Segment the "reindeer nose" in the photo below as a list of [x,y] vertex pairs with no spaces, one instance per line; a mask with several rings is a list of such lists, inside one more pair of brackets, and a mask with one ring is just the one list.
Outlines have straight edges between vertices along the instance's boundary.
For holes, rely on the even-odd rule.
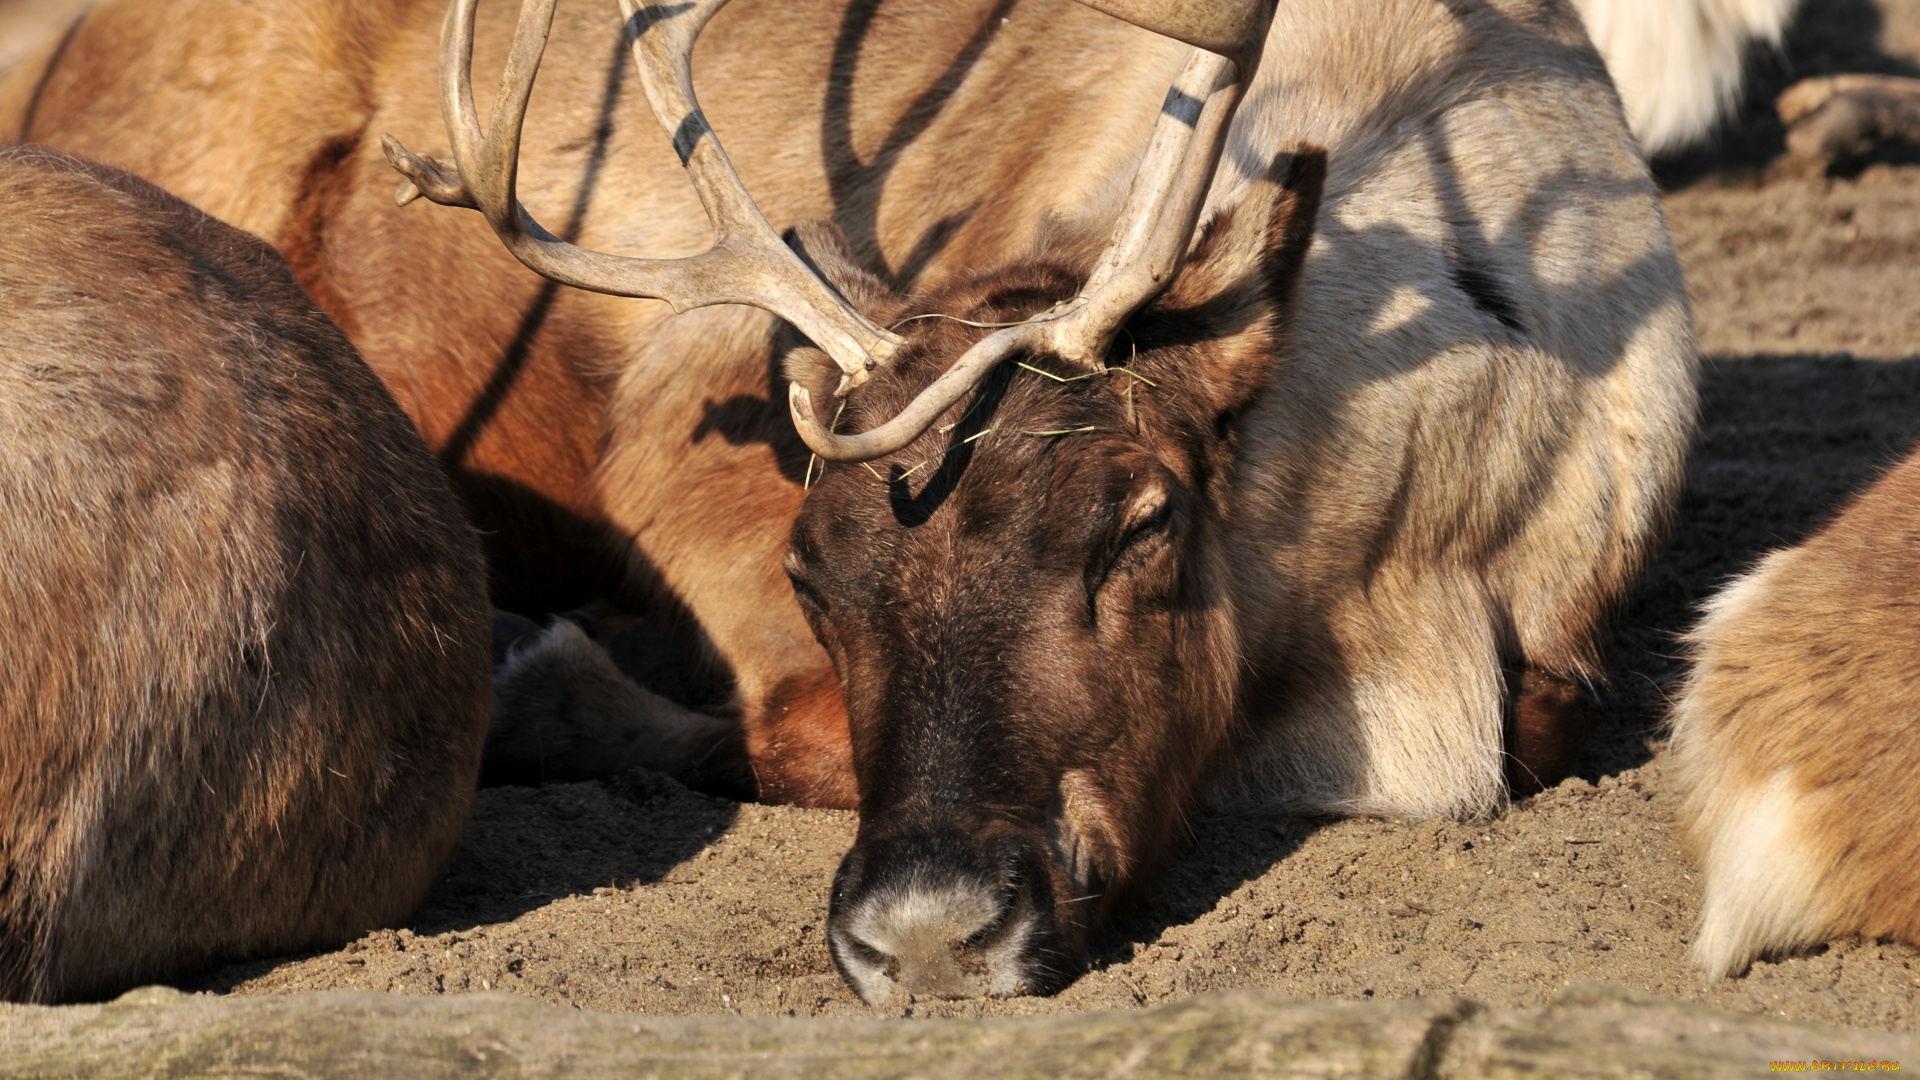
[[864,998],[882,1001],[899,993],[946,998],[976,997],[988,993],[991,977],[985,952],[973,938],[983,930],[990,930],[1001,913],[994,897],[974,884],[954,882],[943,886],[917,883],[868,897],[834,928],[834,947]]
[[1000,858],[954,860],[939,857],[940,849],[953,846],[909,838],[882,844],[858,845],[843,863],[834,888],[828,938],[836,963],[851,986],[870,1004],[887,1003],[908,995],[945,998],[1016,995],[1034,991],[1035,945],[1046,935],[1047,911],[1015,867],[1025,860],[1022,844],[1001,844]]

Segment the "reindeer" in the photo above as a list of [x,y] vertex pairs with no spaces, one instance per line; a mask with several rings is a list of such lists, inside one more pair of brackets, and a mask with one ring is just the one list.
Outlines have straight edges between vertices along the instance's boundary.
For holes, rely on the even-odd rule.
[[409,914],[457,840],[473,791],[489,700],[488,619],[479,543],[406,416],[267,245],[126,174],[32,147],[0,152],[0,329],[0,620],[10,672],[0,683],[0,999],[34,1001],[91,998],[235,957],[329,946]]
[[[642,89],[713,221],[712,248],[679,260],[612,256],[555,236],[519,202],[517,171],[524,118],[553,17],[553,0],[527,3],[484,132],[469,84],[476,3],[456,0],[448,15],[440,70],[452,161],[417,156],[389,138],[387,155],[408,179],[399,196],[479,209],[511,254],[550,279],[601,292],[662,299],[699,329],[665,335],[689,365],[707,362],[694,343],[746,316],[699,314],[712,305],[752,305],[779,315],[806,339],[784,356],[790,418],[811,454],[781,567],[843,690],[861,828],[834,884],[829,929],[835,962],[863,998],[1049,992],[1072,976],[1088,933],[1153,875],[1188,809],[1221,777],[1255,777],[1294,805],[1372,813],[1473,816],[1566,770],[1584,735],[1583,681],[1595,676],[1594,628],[1644,559],[1673,495],[1694,404],[1688,310],[1649,181],[1602,68],[1568,12],[1549,6],[1391,4],[1356,35],[1340,3],[1290,2],[1271,17],[1255,2],[1193,10],[1102,0],[1101,8],[1195,46],[1168,95],[1103,250],[1087,218],[1044,221],[1024,258],[968,260],[936,283],[900,290],[832,223],[801,224],[789,249],[755,204],[694,98],[689,63],[698,34],[725,0],[660,10],[625,2]],[[817,721],[747,737],[762,788],[822,744]],[[1130,70],[1164,71],[1150,40],[1135,39]],[[988,119],[989,142],[968,147],[984,174],[1005,128]],[[1072,194],[1100,190],[1070,176],[1054,182]]]
[[1703,902],[1689,958],[1713,979],[1743,973],[1752,961],[1850,934],[1920,943],[1920,801],[1916,801],[1916,717],[1920,717],[1920,681],[1913,676],[1920,638],[1913,591],[1920,578],[1920,454],[1895,467],[1804,544],[1771,554],[1719,593],[1692,635],[1694,666],[1673,711],[1672,757],[1683,792],[1678,814],[1687,843],[1703,871]]

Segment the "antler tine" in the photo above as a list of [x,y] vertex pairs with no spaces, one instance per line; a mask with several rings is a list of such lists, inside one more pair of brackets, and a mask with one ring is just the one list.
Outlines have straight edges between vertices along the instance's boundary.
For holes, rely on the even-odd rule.
[[808,390],[795,383],[790,389],[790,411],[804,442],[821,457],[836,461],[870,460],[898,450],[917,438],[1006,356],[1019,351],[1047,351],[1095,370],[1102,370],[1106,353],[1127,317],[1166,287],[1184,259],[1224,143],[1230,120],[1256,63],[1273,12],[1269,0],[1081,0],[1093,6],[1181,40],[1199,43],[1169,93],[1108,247],[1079,298],[1053,312],[984,337],[895,417],[868,432],[847,436],[834,435],[817,421]]
[[748,193],[696,101],[691,76],[691,55],[700,32],[728,0],[698,0],[691,4],[642,4],[637,0],[619,0],[632,32],[632,49],[645,92],[658,123],[668,134],[716,230],[715,248],[734,257],[720,264],[729,275],[749,269],[759,278],[752,291],[768,301],[755,304],[782,316],[834,358],[843,371],[841,394],[864,381],[869,369],[889,359],[903,342],[898,336],[873,325],[808,268],[774,231]]
[[1223,82],[1233,66],[1226,58],[1196,48],[1164,101],[1162,111],[1109,244],[1083,290],[1087,303],[1075,313],[1078,332],[1062,340],[1063,357],[1099,369],[1111,340],[1131,313],[1168,285],[1184,259],[1224,144],[1227,129],[1246,79]]
[[841,394],[864,381],[870,369],[892,357],[902,339],[869,323],[788,248],[751,200],[700,110],[692,90],[689,58],[702,28],[728,0],[708,0],[668,6],[621,1],[642,83],[657,121],[669,135],[715,228],[715,244],[702,255],[670,260],[628,258],[582,248],[554,236],[535,221],[516,198],[516,168],[526,109],[551,26],[556,0],[525,0],[486,134],[477,125],[471,90],[471,60],[477,0],[452,0],[443,34],[441,64],[442,104],[458,176],[449,176],[447,163],[417,157],[389,135],[382,140],[390,162],[412,182],[399,192],[402,203],[419,194],[437,203],[479,209],[510,252],[531,269],[564,284],[608,294],[657,298],[679,311],[707,305],[735,303],[760,307],[786,319],[828,353],[842,369]]

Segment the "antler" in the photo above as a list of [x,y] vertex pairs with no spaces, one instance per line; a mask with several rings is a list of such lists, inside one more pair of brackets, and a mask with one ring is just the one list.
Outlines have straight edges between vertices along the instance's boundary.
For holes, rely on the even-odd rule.
[[[579,248],[548,233],[523,208],[515,195],[515,169],[525,111],[551,24],[555,0],[526,0],[487,134],[474,119],[470,71],[476,0],[453,0],[442,37],[441,100],[454,155],[453,165],[412,155],[390,135],[382,139],[389,161],[412,182],[399,192],[403,203],[421,194],[436,203],[479,209],[513,255],[535,271],[566,284],[599,292],[662,299],[679,311],[717,303],[756,305],[787,320],[829,354],[844,372],[836,394],[845,395],[904,343],[866,320],[782,243],[748,195],[698,106],[691,84],[690,55],[701,29],[728,0],[701,0],[671,7],[619,0],[634,34],[632,49],[655,119],[670,136],[715,228],[715,245],[703,255],[671,260],[631,259]],[[1010,353],[1044,350],[1097,370],[1125,319],[1168,285],[1185,256],[1234,111],[1255,65],[1272,15],[1272,0],[1080,0],[1090,6],[1196,47],[1165,103],[1108,248],[1081,296],[1049,313],[981,339],[895,418],[860,435],[837,436],[817,421],[808,391],[796,382],[790,388],[790,410],[801,439],[821,457],[837,461],[872,460],[911,443]]]
[[[977,342],[899,414],[877,428],[852,436],[833,435],[817,421],[808,391],[797,383],[790,385],[790,411],[802,439],[822,458],[839,461],[868,460],[890,453],[917,438],[1003,359],[1015,353],[1046,351],[1094,370],[1103,370],[1106,353],[1128,317],[1166,287],[1183,262],[1225,140],[1229,122],[1258,57],[1272,10],[1265,0],[1081,0],[1086,3],[1177,39],[1200,42],[1168,95],[1108,247],[1078,299],[1031,320],[999,330]],[[1211,51],[1216,48],[1233,55],[1232,61]]]
[[444,24],[440,68],[442,107],[454,156],[452,177],[446,163],[415,156],[390,135],[382,139],[389,162],[412,182],[399,193],[402,204],[421,194],[439,204],[479,209],[510,252],[528,267],[563,284],[605,293],[661,299],[678,311],[715,304],[744,304],[763,308],[787,320],[830,355],[843,371],[841,394],[863,383],[870,369],[890,358],[903,341],[869,322],[808,268],[774,231],[749,196],[700,109],[691,86],[690,57],[700,31],[727,0],[656,6],[621,0],[620,7],[634,33],[632,48],[644,91],[658,123],[668,133],[712,223],[716,240],[707,252],[687,258],[661,260],[622,257],[582,248],[555,237],[535,221],[516,198],[516,168],[526,109],[551,26],[556,0],[525,0],[486,134],[478,126],[470,84],[476,0],[454,0]]
[[976,343],[893,419],[858,435],[834,435],[817,421],[808,390],[796,382],[790,385],[790,412],[803,441],[822,458],[837,461],[870,460],[899,449],[918,437],[1001,361],[1016,353],[1048,352],[1093,370],[1103,370],[1106,353],[1128,317],[1168,285],[1183,261],[1222,146],[1227,125],[1242,89],[1242,79],[1222,86],[1221,79],[1233,65],[1222,57],[1195,49],[1171,90],[1109,245],[1079,298],[1039,317],[994,332]]

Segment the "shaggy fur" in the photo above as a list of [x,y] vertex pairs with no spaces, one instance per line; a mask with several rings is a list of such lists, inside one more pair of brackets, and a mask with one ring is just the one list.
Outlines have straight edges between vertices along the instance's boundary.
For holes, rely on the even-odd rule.
[[1920,943],[1920,617],[1915,591],[1920,578],[1920,458],[1918,454],[1894,469],[1803,545],[1771,555],[1714,599],[1692,637],[1696,663],[1674,711],[1672,752],[1683,788],[1680,816],[1686,839],[1704,871],[1702,913],[1690,958],[1713,978],[1742,973],[1753,960],[1850,934]]
[[344,338],[307,299],[272,249],[132,177],[27,147],[0,156],[0,469],[0,632],[10,671],[0,682],[0,999],[47,1001],[97,996],[236,956],[324,947],[404,917],[418,902],[460,833],[475,781],[488,701],[488,616],[478,544],[416,432]]
[[1262,738],[1258,775],[1287,802],[1322,808],[1410,816],[1470,816],[1492,812],[1505,796],[1502,731],[1527,668],[1545,695],[1598,676],[1593,635],[1662,530],[1692,426],[1694,357],[1688,308],[1645,166],[1623,126],[1611,85],[1570,11],[1550,3],[1433,6],[1397,3],[1363,33],[1322,4],[1283,3],[1211,201],[1231,207],[1248,191],[1247,171],[1295,138],[1327,147],[1330,168],[1289,349],[1274,359],[1258,396],[1239,420],[1228,537],[1245,668],[1243,708]]

